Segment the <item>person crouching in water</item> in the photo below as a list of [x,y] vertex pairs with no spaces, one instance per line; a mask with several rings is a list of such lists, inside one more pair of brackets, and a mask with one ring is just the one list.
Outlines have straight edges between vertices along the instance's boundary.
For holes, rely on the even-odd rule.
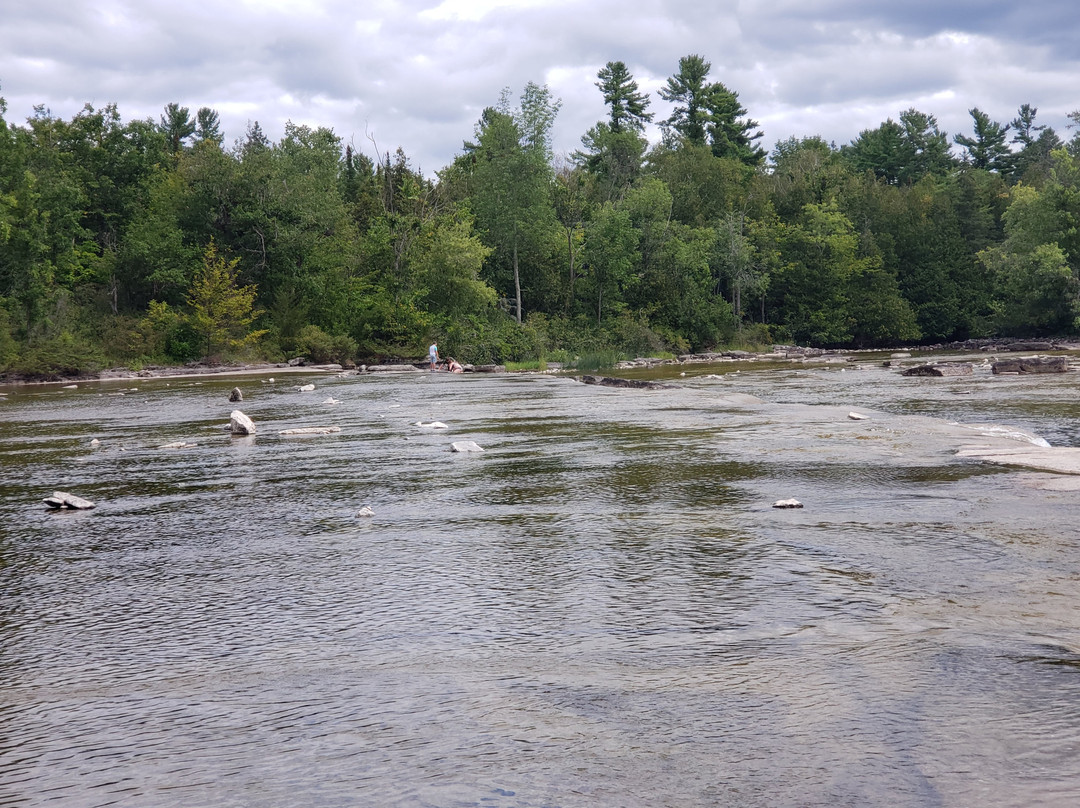
[[447,361],[447,371],[454,373],[463,373],[463,368],[461,364],[457,362],[458,361],[451,356]]

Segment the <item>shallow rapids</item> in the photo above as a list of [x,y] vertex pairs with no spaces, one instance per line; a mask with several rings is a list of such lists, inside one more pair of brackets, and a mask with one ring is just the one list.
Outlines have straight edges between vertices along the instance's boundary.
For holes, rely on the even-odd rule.
[[[643,806],[1070,806],[1080,804],[1080,497],[1067,476],[963,454],[965,447],[1080,447],[1075,377],[907,379],[869,362],[861,368],[694,369],[671,390],[612,390],[557,377],[427,374],[163,379],[6,389],[0,404],[0,804],[7,806]],[[92,511],[50,513],[41,501],[56,489],[96,501]],[[233,438],[223,429],[237,406],[258,424],[254,437]],[[282,435],[283,429],[340,426],[332,434]],[[453,441],[476,441],[483,453],[452,453]],[[783,498],[797,498],[803,509],[772,509]],[[237,384],[245,402],[227,402]]]

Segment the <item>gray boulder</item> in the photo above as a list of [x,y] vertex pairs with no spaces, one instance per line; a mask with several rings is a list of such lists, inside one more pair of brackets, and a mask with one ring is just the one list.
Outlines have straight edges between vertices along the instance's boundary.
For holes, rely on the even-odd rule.
[[54,491],[52,495],[43,500],[50,508],[57,509],[62,509],[83,510],[92,509],[96,507],[95,503],[77,496],[64,492],[58,491]]
[[243,401],[243,396],[241,391],[238,387],[234,387],[229,396],[229,402],[235,403]]
[[256,427],[252,420],[245,414],[238,410],[234,410],[231,414],[230,419],[230,433],[234,435],[252,435],[256,433]]

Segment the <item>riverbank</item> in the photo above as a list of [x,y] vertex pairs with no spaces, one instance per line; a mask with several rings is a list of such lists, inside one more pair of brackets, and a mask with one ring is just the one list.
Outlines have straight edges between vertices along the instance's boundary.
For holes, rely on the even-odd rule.
[[[914,358],[921,355],[947,353],[960,355],[1029,352],[1080,352],[1080,341],[1060,339],[1036,340],[1015,339],[985,339],[888,349],[827,349],[788,345],[776,345],[761,351],[729,350],[684,354],[669,358],[641,357],[618,362],[613,370],[626,371],[688,365],[720,364],[732,362],[781,363],[846,363],[870,356],[888,355],[893,358]],[[267,362],[212,364],[194,362],[179,366],[157,365],[138,368],[112,368],[85,374],[60,374],[47,378],[8,373],[0,374],[0,386],[63,384],[98,381],[227,375],[254,375],[270,372],[277,374],[328,373],[360,374],[397,371],[410,372],[426,370],[426,362],[371,363],[346,366],[334,363],[308,364],[294,360],[287,362]],[[505,365],[486,365],[464,365],[466,373],[506,373]],[[550,362],[546,371],[518,371],[527,372],[557,373],[574,369]]]

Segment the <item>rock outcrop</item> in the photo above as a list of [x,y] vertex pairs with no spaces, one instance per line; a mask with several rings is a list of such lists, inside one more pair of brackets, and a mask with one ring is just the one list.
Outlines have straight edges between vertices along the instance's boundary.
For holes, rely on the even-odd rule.
[[1064,356],[1035,356],[1031,357],[1020,357],[1013,359],[1000,360],[991,363],[992,373],[996,375],[1008,373],[1028,374],[1039,373],[1060,373],[1068,371],[1068,359]]
[[967,376],[973,375],[973,365],[969,363],[956,362],[954,363],[934,363],[921,365],[903,370],[900,375],[908,377],[944,377]]
[[664,384],[659,382],[644,380],[625,379],[592,375],[582,375],[580,378],[583,383],[597,385],[622,388],[639,389],[678,389],[675,385]]

